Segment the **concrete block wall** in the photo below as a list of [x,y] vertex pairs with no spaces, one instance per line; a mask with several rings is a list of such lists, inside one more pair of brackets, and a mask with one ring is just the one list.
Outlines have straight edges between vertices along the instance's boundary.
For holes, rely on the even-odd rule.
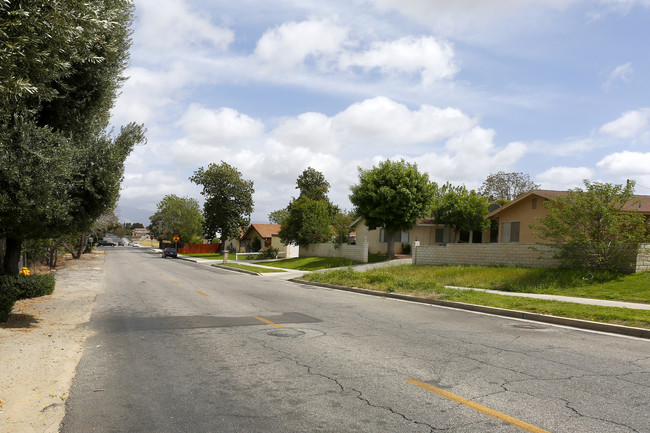
[[557,267],[560,262],[553,257],[553,249],[547,246],[534,244],[511,244],[501,243],[479,244],[452,244],[442,245],[425,245],[416,247],[413,262],[417,265],[466,265],[499,266],[548,267]]
[[650,244],[641,244],[636,259],[636,272],[646,271],[650,270]]
[[317,244],[312,244],[300,247],[299,256],[302,257],[319,257],[344,258],[364,263],[368,263],[368,242],[366,238],[361,244],[356,245],[325,243]]

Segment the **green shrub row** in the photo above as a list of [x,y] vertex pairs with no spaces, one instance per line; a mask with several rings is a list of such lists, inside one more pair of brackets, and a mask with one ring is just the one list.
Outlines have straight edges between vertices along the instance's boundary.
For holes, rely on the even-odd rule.
[[16,276],[12,275],[0,275],[0,322],[7,322],[8,316],[17,300],[37,297],[52,294],[55,287],[55,277],[51,274],[45,275]]

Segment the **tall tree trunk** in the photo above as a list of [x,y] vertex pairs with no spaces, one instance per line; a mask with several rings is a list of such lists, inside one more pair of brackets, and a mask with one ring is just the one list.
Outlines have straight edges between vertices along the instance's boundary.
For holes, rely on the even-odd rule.
[[6,240],[6,247],[4,259],[2,269],[2,273],[12,275],[18,275],[19,271],[19,263],[22,250],[22,239],[7,237]]
[[387,260],[391,260],[395,258],[395,250],[394,246],[395,232],[393,232],[386,230],[385,235],[387,239]]

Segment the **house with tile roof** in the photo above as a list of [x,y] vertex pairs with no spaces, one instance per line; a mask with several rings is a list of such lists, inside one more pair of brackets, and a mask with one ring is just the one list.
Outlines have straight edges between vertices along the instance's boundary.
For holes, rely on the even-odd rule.
[[252,224],[244,230],[241,230],[241,234],[239,238],[225,240],[225,249],[234,249],[237,253],[249,252],[253,252],[253,240],[257,238],[260,240],[261,249],[263,250],[269,247],[277,248],[280,253],[280,257],[284,258],[297,257],[299,253],[296,245],[285,245],[280,241],[279,234],[281,227],[279,224]]
[[[534,235],[530,225],[537,224],[537,218],[542,218],[550,214],[544,203],[561,195],[566,195],[569,191],[545,190],[533,190],[521,196],[501,207],[489,213],[486,218],[492,220],[498,228],[497,237],[499,243],[507,243],[533,244],[543,241]],[[641,212],[646,218],[650,218],[650,196],[637,195],[624,209]]]

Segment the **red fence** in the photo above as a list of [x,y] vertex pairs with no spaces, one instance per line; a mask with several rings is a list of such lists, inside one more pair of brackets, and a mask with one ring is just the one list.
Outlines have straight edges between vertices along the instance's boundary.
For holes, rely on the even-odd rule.
[[212,243],[210,244],[186,244],[185,247],[177,249],[180,254],[205,254],[216,253],[220,251],[221,247],[221,243]]

